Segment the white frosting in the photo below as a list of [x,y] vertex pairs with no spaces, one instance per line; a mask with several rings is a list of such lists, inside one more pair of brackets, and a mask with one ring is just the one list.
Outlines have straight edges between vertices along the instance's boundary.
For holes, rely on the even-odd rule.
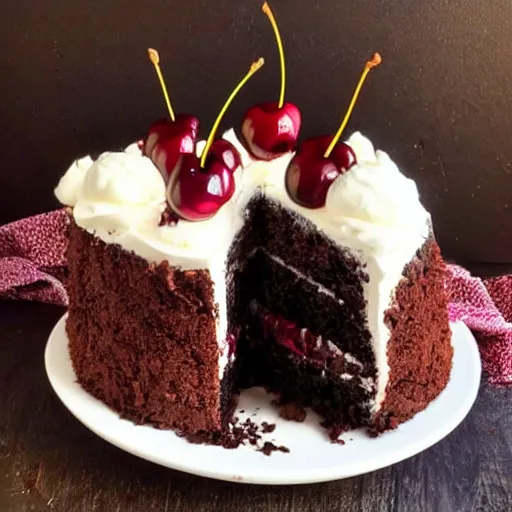
[[[299,279],[307,282],[317,288],[317,292],[328,296],[340,304],[344,304],[343,300],[336,296],[336,294],[329,289],[322,285],[316,282],[308,276],[301,272],[297,269],[289,265],[282,259],[274,255],[269,253],[264,249],[263,251],[266,257],[272,260],[276,263],[285,268]],[[256,252],[256,248],[252,253]]]
[[86,173],[92,165],[93,161],[89,155],[75,160],[60,180],[55,192],[57,198],[63,205],[70,206],[74,206],[78,200],[78,194],[81,192]]
[[[242,157],[242,167],[235,172],[236,190],[234,196],[210,219],[196,223],[181,220],[174,226],[158,226],[165,204],[165,187],[159,171],[134,143],[123,152],[102,154],[95,163],[88,157],[75,161],[60,182],[55,192],[61,203],[73,207],[75,222],[107,243],[115,243],[153,262],[168,260],[170,264],[188,269],[208,269],[215,286],[215,299],[218,305],[217,335],[222,355],[218,365],[221,376],[228,360],[225,345],[227,322],[225,287],[225,261],[228,249],[243,223],[243,212],[248,202],[258,190],[309,220],[335,242],[349,249],[365,265],[370,279],[364,286],[367,308],[368,327],[372,337],[378,372],[377,393],[374,410],[378,409],[384,397],[389,371],[386,354],[389,331],[384,324],[384,316],[404,268],[428,236],[429,215],[421,205],[415,183],[403,175],[385,152],[375,150],[370,141],[359,133],[353,134],[347,141],[356,154],[357,164],[336,179],[329,189],[324,207],[317,209],[304,208],[292,201],[285,190],[285,172],[292,155],[288,154],[269,162],[253,161],[231,130],[223,136],[237,147]],[[199,154],[203,146],[203,142],[196,147]]]
[[336,179],[328,190],[326,201],[326,208],[333,231],[337,229],[343,230],[343,238],[357,238],[364,244],[375,252],[388,253],[395,250],[403,250],[407,247],[421,245],[427,213],[423,208],[418,208],[419,202],[416,186],[412,180],[406,179],[386,153],[378,151],[372,160],[360,160],[356,166]]

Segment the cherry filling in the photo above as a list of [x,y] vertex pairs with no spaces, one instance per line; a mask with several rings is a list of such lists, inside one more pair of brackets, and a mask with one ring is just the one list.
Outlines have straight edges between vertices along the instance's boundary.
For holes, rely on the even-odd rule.
[[234,335],[236,334],[231,333],[227,335],[226,342],[228,349],[228,359],[232,359],[230,358],[235,354],[237,341],[237,336]]
[[340,349],[331,342],[322,338],[322,336],[317,336],[307,329],[299,327],[295,324],[278,315],[272,313],[260,307],[265,337],[273,337],[278,344],[286,348],[298,356],[305,358],[312,365],[325,368],[332,371],[340,374],[344,372],[346,364],[344,354]]
[[[328,340],[314,334],[306,328],[302,328],[280,316],[269,311],[253,301],[250,306],[250,314],[252,321],[256,321],[262,325],[262,334],[265,339],[274,339],[276,343],[284,347],[297,356],[305,359],[315,367],[329,370],[339,375],[345,372],[353,374],[360,374],[362,369],[359,364],[346,360],[345,355],[338,347]],[[235,354],[238,338],[237,334],[231,333],[226,336],[226,344],[228,348],[228,355],[230,359]]]

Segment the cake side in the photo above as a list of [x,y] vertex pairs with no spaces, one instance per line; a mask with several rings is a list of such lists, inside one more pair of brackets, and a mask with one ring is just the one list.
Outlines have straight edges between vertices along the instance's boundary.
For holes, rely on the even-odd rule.
[[106,244],[71,221],[68,254],[69,275],[68,290],[70,303],[66,327],[71,358],[78,380],[83,388],[128,419],[138,423],[149,423],[161,428],[172,428],[189,434],[202,430],[219,430],[221,421],[221,392],[219,378],[219,349],[216,338],[215,306],[213,300],[213,284],[207,270],[181,270],[166,263],[154,264],[113,244]]
[[384,400],[374,422],[377,432],[391,428],[411,418],[418,412],[424,409],[446,386],[451,372],[453,353],[447,306],[448,298],[446,287],[446,267],[435,239],[431,236],[418,251],[416,255],[403,271],[403,278],[396,288],[393,300],[385,315],[385,321],[391,333],[387,348],[387,354],[390,371]]

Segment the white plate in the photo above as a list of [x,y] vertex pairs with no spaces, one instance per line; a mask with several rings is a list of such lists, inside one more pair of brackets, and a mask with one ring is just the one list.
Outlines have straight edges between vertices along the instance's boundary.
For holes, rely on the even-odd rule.
[[288,484],[309,483],[339,479],[366,473],[395,463],[412,456],[433,445],[451,432],[466,416],[476,397],[480,383],[481,365],[475,340],[465,325],[460,323],[452,325],[454,353],[453,369],[446,389],[423,411],[397,429],[372,439],[361,429],[343,434],[344,445],[330,444],[316,414],[309,412],[305,423],[288,422],[280,418],[275,407],[270,404],[270,396],[257,388],[242,393],[238,410],[244,409],[245,414],[236,414],[242,419],[248,416],[258,424],[264,421],[278,425],[273,433],[263,435],[262,441],[275,441],[275,445],[284,445],[290,449],[290,453],[275,452],[268,457],[249,444],[230,450],[215,446],[190,444],[170,431],[158,430],[148,426],[137,426],[128,421],[120,419],[117,414],[83,390],[77,383],[68,352],[68,343],[64,316],[52,331],[45,351],[45,361],[48,377],[56,393],[72,414],[88,428],[107,441],[134,455],[171,468],[203,476],[229,481],[264,484]]

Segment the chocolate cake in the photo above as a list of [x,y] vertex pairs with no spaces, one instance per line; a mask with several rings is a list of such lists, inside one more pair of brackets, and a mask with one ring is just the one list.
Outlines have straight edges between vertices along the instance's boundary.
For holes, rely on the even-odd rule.
[[124,417],[190,436],[211,439],[230,426],[237,394],[246,387],[262,386],[278,395],[280,405],[295,404],[317,410],[334,439],[343,430],[364,426],[377,433],[397,426],[425,408],[445,387],[451,371],[452,352],[445,286],[445,266],[433,234],[430,215],[422,208],[414,182],[406,178],[384,152],[375,152],[369,140],[356,132],[346,143],[357,156],[357,164],[333,181],[322,208],[310,209],[295,202],[285,188],[291,152],[267,162],[252,158],[231,130],[223,136],[240,154],[235,193],[214,215],[199,223],[169,214],[167,186],[159,171],[135,144],[123,151],[103,154],[94,162],[89,157],[75,161],[55,190],[60,202],[72,208],[68,252],[70,305],[66,325],[72,362],[78,379],[83,388]]
[[[106,244],[71,222],[68,255],[70,276],[68,291],[70,302],[67,325],[70,354],[79,383],[91,394],[136,423],[149,423],[162,428],[177,428],[190,432],[219,429],[219,411],[222,407],[213,295],[213,284],[207,270],[181,270],[171,266],[165,261],[159,264],[149,264],[146,260],[124,250],[118,245]],[[231,397],[231,390],[225,390],[226,401]]]

